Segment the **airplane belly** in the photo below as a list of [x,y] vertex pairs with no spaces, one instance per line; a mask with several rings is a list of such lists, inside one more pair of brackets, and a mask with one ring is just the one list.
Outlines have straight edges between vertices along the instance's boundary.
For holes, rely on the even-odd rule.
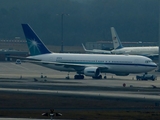
[[146,72],[150,70],[146,69],[146,67],[142,66],[140,66],[128,65],[124,65],[117,67],[117,65],[115,65],[111,67],[108,71],[108,72],[115,73],[137,73],[144,72],[145,71]]
[[111,71],[116,72],[123,72],[124,73],[125,72],[130,73],[135,71],[135,67],[133,66],[128,66],[122,65],[124,66],[116,67],[118,66],[113,66],[113,70]]

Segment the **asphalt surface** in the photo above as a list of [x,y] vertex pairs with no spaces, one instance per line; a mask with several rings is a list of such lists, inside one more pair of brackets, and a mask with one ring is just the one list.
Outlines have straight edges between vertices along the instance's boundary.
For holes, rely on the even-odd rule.
[[[97,80],[90,77],[85,77],[85,79],[83,80],[73,80],[75,73],[70,73],[70,80],[64,78],[67,76],[67,72],[61,72],[57,71],[37,65],[29,63],[16,64],[13,62],[1,62],[0,65],[0,92],[26,93],[37,94],[42,94],[63,96],[65,95],[76,96],[80,97],[89,96],[92,98],[98,99],[101,98],[105,99],[105,98],[109,99],[113,99],[132,100],[147,101],[156,102],[157,105],[159,105],[160,95],[160,78],[159,73],[153,71],[149,74],[153,74],[157,76],[157,80],[155,81],[137,81],[135,78],[136,75],[132,74],[128,76],[116,76],[112,74],[107,74],[107,79]],[[154,89],[153,86],[157,86]],[[43,76],[43,78],[40,77]],[[125,88],[124,86],[125,83]]]
[[[150,73],[155,75],[158,76],[156,81],[139,81],[135,80],[135,75],[133,74],[125,77],[112,75],[113,74],[107,74],[107,79],[97,80],[90,77],[85,77],[85,79],[83,80],[74,80],[73,77],[75,73],[70,73],[70,75],[71,79],[68,80],[64,78],[67,74],[67,72],[61,72],[46,68],[34,64],[28,63],[17,64],[13,63],[0,63],[0,76],[0,91],[11,91],[40,93],[51,94],[57,94],[55,93],[61,94],[82,95],[100,96],[109,97],[136,98],[143,99],[156,100],[160,100],[160,92],[159,94],[160,85],[159,74],[154,72]],[[152,87],[154,86],[158,87],[155,89]],[[41,75],[45,76],[43,77],[45,78],[41,78]],[[125,83],[125,87],[123,86]]]

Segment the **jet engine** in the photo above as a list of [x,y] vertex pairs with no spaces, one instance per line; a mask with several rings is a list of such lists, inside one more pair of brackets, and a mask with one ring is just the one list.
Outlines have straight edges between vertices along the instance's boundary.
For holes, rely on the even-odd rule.
[[100,71],[98,67],[86,67],[84,70],[84,75],[89,76],[96,77],[100,75]]

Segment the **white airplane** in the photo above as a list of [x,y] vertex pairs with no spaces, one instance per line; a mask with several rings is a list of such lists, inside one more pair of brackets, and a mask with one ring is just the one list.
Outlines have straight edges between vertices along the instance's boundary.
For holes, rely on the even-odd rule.
[[159,55],[159,48],[158,46],[148,47],[123,47],[123,46],[119,38],[119,37],[116,32],[114,28],[115,27],[111,27],[111,31],[113,43],[114,48],[111,52],[111,53],[116,54],[127,54],[136,55],[140,55],[150,57],[155,57]]
[[111,51],[103,50],[97,49],[87,50],[82,42],[82,46],[85,52],[90,53],[105,54],[111,54]]
[[128,75],[131,73],[143,73],[151,71],[157,67],[157,66],[152,60],[148,58],[143,56],[131,55],[112,55],[92,54],[80,54],[60,53],[53,53],[50,51],[48,49],[36,34],[28,24],[22,24],[22,26],[27,42],[28,47],[30,52],[30,56],[26,58],[26,61],[33,63],[34,63],[47,67],[60,71],[66,71],[68,72],[68,76],[65,78],[69,79],[69,71],[70,72],[77,72],[77,75],[74,76],[75,79],[84,79],[84,75],[92,77],[96,79],[101,79],[102,77],[103,76],[99,73],[112,73],[118,75]]

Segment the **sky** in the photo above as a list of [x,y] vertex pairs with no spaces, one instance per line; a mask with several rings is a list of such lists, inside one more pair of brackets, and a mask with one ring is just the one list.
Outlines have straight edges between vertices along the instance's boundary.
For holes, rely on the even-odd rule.
[[81,45],[81,43],[89,42],[104,41],[111,41],[111,36],[110,27],[115,27],[116,30],[119,36],[122,41],[150,41],[157,42],[158,40],[159,13],[158,9],[159,1],[157,0],[13,0],[0,0],[0,39],[13,39],[18,36],[22,39],[25,39],[21,26],[22,23],[27,23],[31,25],[31,26],[44,42],[44,43],[49,44],[60,45],[61,41],[62,26],[61,25],[62,21],[61,16],[62,13],[70,15],[68,16],[64,16],[63,21],[64,45]]

